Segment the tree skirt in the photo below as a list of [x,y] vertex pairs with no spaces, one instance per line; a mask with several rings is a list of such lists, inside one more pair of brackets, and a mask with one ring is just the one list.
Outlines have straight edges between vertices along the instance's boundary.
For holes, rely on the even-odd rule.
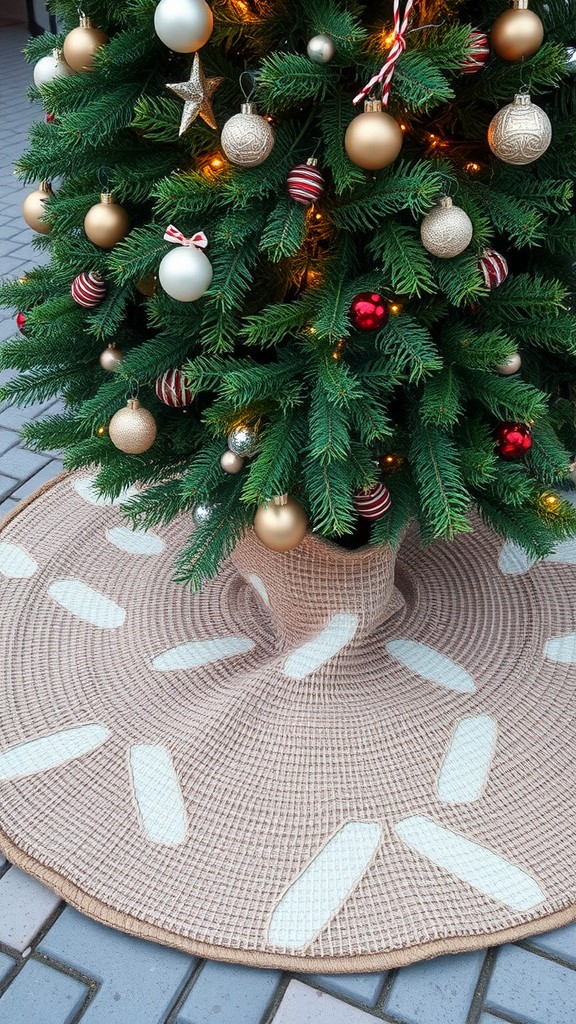
[[249,534],[220,573],[198,596],[171,581],[174,557],[190,529],[187,519],[148,533],[128,530],[117,505],[98,499],[87,476],[63,477],[19,508],[0,534],[0,638],[3,675],[0,715],[0,846],[9,858],[99,921],[203,956],[291,970],[337,972],[379,970],[435,955],[510,940],[565,923],[576,916],[576,633],[576,545],[564,543],[553,557],[534,566],[479,524],[472,535],[421,551],[416,534],[406,537],[396,561],[385,547],[346,551],[310,536],[292,553],[274,555]]

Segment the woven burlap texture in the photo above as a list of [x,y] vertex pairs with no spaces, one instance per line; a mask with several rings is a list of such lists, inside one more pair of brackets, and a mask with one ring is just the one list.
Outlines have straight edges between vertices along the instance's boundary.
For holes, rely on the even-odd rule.
[[0,848],[86,913],[117,927],[206,956],[295,970],[358,971],[399,965],[427,956],[520,937],[567,921],[576,915],[576,793],[575,646],[576,573],[569,544],[552,560],[533,566],[478,523],[472,535],[422,550],[414,531],[404,540],[397,559],[384,547],[349,552],[310,536],[293,553],[271,554],[250,532],[217,577],[197,595],[171,581],[174,558],[191,528],[185,519],[147,534],[128,532],[119,507],[97,499],[88,476],[64,476],[14,513],[0,535],[0,645],[3,678],[0,717]]

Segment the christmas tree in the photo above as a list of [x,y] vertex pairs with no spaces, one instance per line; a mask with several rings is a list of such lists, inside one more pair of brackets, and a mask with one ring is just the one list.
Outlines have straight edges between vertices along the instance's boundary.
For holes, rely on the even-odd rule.
[[570,306],[576,224],[573,216],[576,8],[560,0],[485,0],[479,3],[431,0],[359,4],[342,0],[198,0],[91,0],[80,26],[73,0],[53,0],[63,31],[34,39],[26,49],[46,119],[35,124],[16,173],[33,187],[23,211],[51,262],[2,287],[1,299],[19,309],[19,333],[0,351],[0,367],[19,370],[0,397],[25,403],[62,394],[67,411],[25,428],[26,439],[35,449],[63,448],[69,469],[97,464],[100,493],[114,498],[136,483],[140,490],[124,507],[134,523],[158,524],[184,512],[196,521],[178,576],[200,586],[252,524],[269,547],[295,546],[307,528],[341,543],[398,543],[409,520],[417,518],[423,543],[468,531],[475,507],[490,526],[539,557],[576,529],[576,511],[553,491],[569,479],[576,434],[572,385],[576,351],[576,318]]

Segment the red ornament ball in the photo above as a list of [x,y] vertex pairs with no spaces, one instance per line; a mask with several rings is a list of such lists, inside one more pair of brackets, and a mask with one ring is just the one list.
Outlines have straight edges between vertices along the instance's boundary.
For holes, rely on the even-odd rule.
[[479,72],[486,64],[488,60],[490,51],[488,36],[480,30],[475,29],[470,32],[468,53],[461,67],[461,72],[465,74],[474,74]]
[[522,423],[513,423],[507,422],[499,425],[495,433],[497,451],[500,457],[507,460],[511,460],[520,458],[529,451],[532,445],[532,439],[530,427],[526,424]]
[[382,517],[389,509],[391,505],[391,497],[389,491],[381,482],[377,482],[372,487],[367,490],[361,490],[356,492],[353,497],[353,505],[359,515],[368,520],[376,520]]
[[353,327],[360,331],[371,331],[379,329],[387,322],[387,307],[384,299],[379,293],[365,292],[355,296],[350,307],[350,317]]
[[91,272],[79,274],[74,280],[71,286],[71,294],[73,299],[80,305],[86,308],[90,308],[98,306],[106,296],[107,290],[106,286],[102,278],[97,273],[90,271]]
[[508,265],[506,259],[494,249],[489,248],[484,250],[479,259],[478,267],[483,276],[487,288],[492,289],[501,285],[508,275]]
[[53,113],[47,112],[45,115],[45,119],[46,123],[51,123],[55,120],[55,116]]
[[180,408],[188,405],[193,401],[194,395],[187,383],[186,377],[180,369],[173,368],[167,370],[157,378],[155,388],[157,396],[164,404],[176,408]]
[[290,196],[297,202],[307,206],[317,201],[320,197],[324,189],[324,179],[316,165],[316,161],[298,165],[290,171],[287,180],[287,189]]
[[22,334],[26,334],[25,327],[26,322],[28,318],[21,312],[17,312],[15,319],[16,325],[18,329]]

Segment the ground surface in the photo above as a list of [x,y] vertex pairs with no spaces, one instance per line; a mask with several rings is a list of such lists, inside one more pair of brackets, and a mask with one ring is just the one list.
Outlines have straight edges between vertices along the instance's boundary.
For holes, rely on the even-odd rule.
[[[404,1024],[571,1024],[576,1020],[576,924],[529,941],[492,950],[441,958],[393,972],[342,977],[318,976],[298,978],[285,974],[197,960],[187,955],[125,936],[95,923],[60,902],[51,892],[0,858],[0,1024],[178,1024],[367,1024],[379,1020]],[[37,260],[30,244],[32,235],[21,220],[20,209],[25,192],[12,175],[11,164],[25,145],[28,124],[40,113],[29,105],[25,94],[31,75],[20,54],[26,35],[20,27],[0,29],[0,59],[3,70],[2,111],[0,125],[0,277],[21,275]],[[0,518],[61,469],[59,458],[25,451],[17,432],[26,419],[44,415],[49,405],[19,410],[0,404]],[[0,310],[0,343],[14,333],[13,312]]]

